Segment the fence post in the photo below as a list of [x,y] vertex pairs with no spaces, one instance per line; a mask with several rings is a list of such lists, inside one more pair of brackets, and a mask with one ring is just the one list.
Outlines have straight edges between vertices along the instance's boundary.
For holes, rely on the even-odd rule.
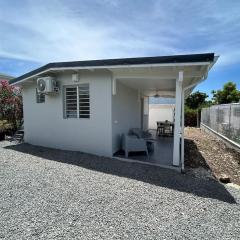
[[199,126],[199,114],[197,109],[197,129]]
[[231,109],[231,103],[230,105],[229,108],[230,106],[229,113],[229,139],[231,136],[231,111],[232,107]]

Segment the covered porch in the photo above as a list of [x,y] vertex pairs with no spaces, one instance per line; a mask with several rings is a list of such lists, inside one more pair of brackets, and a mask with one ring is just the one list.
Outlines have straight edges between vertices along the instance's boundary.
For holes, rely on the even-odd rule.
[[[121,125],[121,131],[117,133],[119,141],[119,149],[113,152],[113,156],[163,166],[184,169],[184,100],[191,92],[196,85],[207,78],[208,72],[214,62],[210,61],[197,61],[191,62],[189,59],[189,62],[175,63],[168,63],[132,66],[121,68],[111,69],[113,77],[112,80],[112,91],[113,99],[119,99],[118,95],[121,88],[131,89],[131,94],[135,93],[136,99],[129,98],[128,105],[135,99],[138,104],[132,106],[140,111],[131,110],[126,118],[130,118],[132,114],[139,114],[139,118],[135,123]],[[157,134],[157,121],[156,128],[149,128],[149,99],[153,97],[158,97],[174,99],[174,112],[172,121],[173,129],[172,134],[166,136]],[[127,155],[124,146],[125,142],[123,139],[125,135],[129,135],[129,131],[133,128],[137,128],[144,132],[152,133],[147,137],[142,137],[146,142],[148,150],[143,150],[136,148],[139,151],[129,151]],[[113,140],[115,135],[114,129],[119,127],[120,122],[113,116]],[[113,101],[113,108],[118,107],[123,104],[127,109],[126,102],[127,96],[124,102],[119,101],[118,105],[114,105],[114,100]],[[137,138],[141,138],[139,135]]]
[[125,158],[127,159],[140,161],[145,163],[149,163],[161,166],[172,167],[173,165],[173,153],[172,155],[173,149],[173,137],[169,137],[157,136],[155,134],[156,130],[151,130],[152,134],[152,140],[153,138],[152,145],[148,151],[148,155],[147,156],[145,152],[140,151],[138,152],[134,152],[134,151],[129,153],[128,157],[125,157],[125,153],[122,149],[114,154],[115,157]]

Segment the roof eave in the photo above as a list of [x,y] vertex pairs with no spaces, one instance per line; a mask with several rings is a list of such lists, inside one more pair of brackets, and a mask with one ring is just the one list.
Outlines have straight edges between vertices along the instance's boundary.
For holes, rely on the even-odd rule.
[[202,62],[195,62],[175,63],[164,63],[144,64],[135,64],[123,65],[95,66],[91,66],[71,67],[55,67],[47,68],[46,67],[52,64],[47,64],[41,68],[46,68],[46,69],[42,71],[20,80],[15,82],[14,79],[10,83],[11,85],[15,85],[20,84],[27,80],[34,78],[42,74],[44,74],[50,71],[55,71],[78,70],[105,69],[109,69],[109,70],[113,69],[126,68],[136,68],[147,67],[151,68],[158,67],[175,67],[194,66],[210,65],[213,63],[210,61],[206,61]]

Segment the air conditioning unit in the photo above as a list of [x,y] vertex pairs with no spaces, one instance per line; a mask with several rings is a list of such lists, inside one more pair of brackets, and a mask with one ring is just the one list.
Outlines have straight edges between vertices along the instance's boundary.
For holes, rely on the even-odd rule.
[[51,93],[55,93],[59,91],[59,88],[57,87],[57,83],[55,79],[52,77],[48,76],[46,77],[42,77],[37,79],[37,89],[39,93],[43,93],[47,94]]

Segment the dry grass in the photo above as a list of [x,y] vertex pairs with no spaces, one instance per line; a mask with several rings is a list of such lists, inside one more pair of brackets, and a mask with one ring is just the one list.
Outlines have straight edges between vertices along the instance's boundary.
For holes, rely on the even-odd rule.
[[214,176],[218,178],[223,174],[229,176],[232,182],[240,185],[240,153],[235,150],[230,148],[220,139],[213,136],[198,128],[186,128],[185,131],[185,144],[186,166],[197,167],[201,166],[206,168],[210,168]]

